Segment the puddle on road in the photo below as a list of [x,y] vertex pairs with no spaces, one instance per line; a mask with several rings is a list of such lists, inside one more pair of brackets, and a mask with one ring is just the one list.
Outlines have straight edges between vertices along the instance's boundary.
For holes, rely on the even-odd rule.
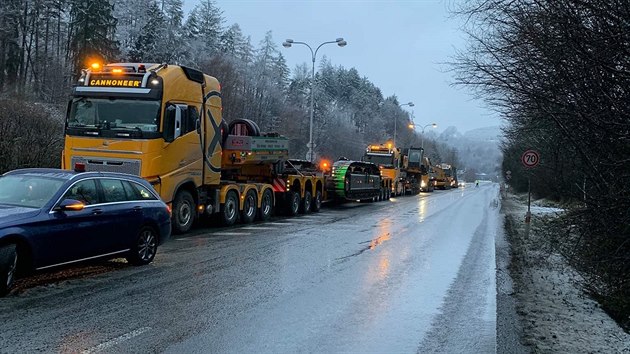
[[350,255],[338,258],[335,260],[341,260],[360,255],[365,252],[373,249],[384,242],[391,239],[390,233],[388,232],[372,240],[366,241],[359,243],[360,244],[364,244],[369,243],[369,245],[368,245],[356,252]]

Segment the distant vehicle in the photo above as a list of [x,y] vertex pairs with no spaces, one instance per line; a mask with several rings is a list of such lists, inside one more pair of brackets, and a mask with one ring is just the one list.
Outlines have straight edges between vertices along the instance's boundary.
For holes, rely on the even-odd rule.
[[131,263],[137,265],[148,264],[154,259],[158,246],[169,238],[171,230],[170,210],[147,181],[135,176],[120,173],[80,172],[52,169],[22,169],[5,173],[0,178],[0,296],[5,295],[11,288],[17,275],[47,268],[100,258],[124,257]]

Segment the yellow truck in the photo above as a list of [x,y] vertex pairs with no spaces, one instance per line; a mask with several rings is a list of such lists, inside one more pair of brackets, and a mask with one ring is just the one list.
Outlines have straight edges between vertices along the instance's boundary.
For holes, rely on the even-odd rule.
[[447,181],[447,179],[446,174],[444,170],[441,165],[437,165],[432,167],[435,175],[433,183],[435,189],[446,189],[451,187]]
[[124,172],[140,176],[150,181],[165,202],[172,207],[173,232],[183,233],[189,230],[197,218],[204,214],[218,215],[225,225],[232,225],[239,219],[246,224],[256,219],[268,219],[276,205],[283,204],[290,215],[300,212],[318,211],[325,196],[325,176],[317,168],[303,171],[288,160],[288,140],[276,134],[263,134],[254,122],[244,119],[233,120],[229,125],[222,118],[221,88],[217,79],[194,69],[176,65],[137,63],[118,63],[103,65],[95,64],[84,70],[73,88],[65,125],[65,142],[62,158],[62,168],[92,171],[109,171]]
[[405,175],[401,170],[403,163],[402,156],[399,150],[393,147],[391,143],[386,144],[374,145],[369,145],[366,149],[363,159],[363,161],[370,162],[378,165],[381,171],[381,175],[387,180],[390,186],[388,190],[388,196],[397,196],[404,195],[406,191]]
[[423,172],[421,176],[420,189],[421,192],[434,192],[434,184],[433,186],[432,176],[434,176],[434,172],[429,158],[425,156],[422,161],[423,161],[421,168],[422,168]]
[[436,174],[434,184],[435,188],[444,189],[457,188],[456,170],[451,164],[443,163],[438,165],[434,166],[434,170]]
[[409,147],[403,150],[403,164],[402,169],[406,186],[404,189],[412,194],[417,194],[425,189],[427,189],[429,180],[429,172],[425,164],[424,149],[420,148]]

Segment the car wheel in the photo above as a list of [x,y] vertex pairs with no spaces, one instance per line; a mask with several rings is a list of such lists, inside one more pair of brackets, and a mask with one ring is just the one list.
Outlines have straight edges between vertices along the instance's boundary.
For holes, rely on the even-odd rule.
[[244,223],[250,223],[254,221],[256,215],[257,207],[257,196],[255,190],[249,190],[246,195],[243,202],[243,209],[241,212],[241,221]]
[[221,211],[222,221],[225,226],[230,226],[236,223],[238,216],[238,210],[239,206],[238,197],[237,193],[233,191],[229,191],[226,196],[225,202],[221,205]]
[[259,219],[264,221],[269,219],[270,218],[273,211],[273,195],[271,189],[266,189],[263,193],[261,201],[261,207],[258,213],[259,215]]
[[305,214],[310,212],[311,210],[312,200],[312,196],[310,191],[306,190],[304,194],[304,198],[302,201],[300,208],[300,212]]
[[322,202],[322,194],[321,190],[316,190],[315,196],[311,205],[311,210],[314,212],[319,212],[321,208]]
[[0,247],[0,296],[4,296],[9,292],[12,287],[14,283],[17,268],[18,260],[18,255],[16,249],[16,245],[12,244]]
[[300,206],[300,197],[299,193],[290,190],[288,198],[287,213],[290,216],[295,216],[298,214]]
[[188,232],[191,228],[195,219],[195,215],[196,211],[194,199],[188,191],[183,190],[178,192],[174,200],[172,214],[173,212],[172,221],[173,233],[180,234]]
[[158,244],[158,235],[154,228],[147,226],[143,226],[138,233],[129,255],[126,257],[128,262],[135,265],[145,265],[151,263],[156,255]]

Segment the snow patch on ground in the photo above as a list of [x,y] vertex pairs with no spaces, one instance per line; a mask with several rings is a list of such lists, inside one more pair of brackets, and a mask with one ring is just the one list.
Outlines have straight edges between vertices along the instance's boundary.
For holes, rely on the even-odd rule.
[[514,293],[517,311],[523,327],[522,342],[534,352],[589,353],[630,353],[630,335],[624,332],[600,307],[598,303],[588,297],[581,289],[581,278],[548,244],[546,238],[538,231],[543,225],[545,218],[555,218],[563,209],[539,206],[532,207],[532,222],[529,226],[524,223],[528,201],[509,194],[503,204],[505,213],[507,234],[512,250],[512,262],[510,270],[514,283]]
[[532,214],[556,214],[561,213],[565,211],[564,209],[551,207],[546,207],[532,206],[530,209]]

